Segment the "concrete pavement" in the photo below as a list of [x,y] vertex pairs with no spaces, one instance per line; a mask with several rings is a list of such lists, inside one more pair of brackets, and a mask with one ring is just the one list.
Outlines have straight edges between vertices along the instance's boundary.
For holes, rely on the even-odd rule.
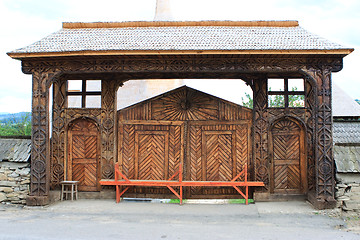
[[246,206],[242,204],[185,204],[185,205],[126,201],[116,204],[114,200],[83,200],[58,202],[46,207],[0,207],[0,239],[22,239],[26,240],[35,239],[131,239],[277,239],[360,239],[360,235],[346,231],[345,222],[339,218],[327,216],[324,212],[314,210],[310,204],[301,201],[287,202],[274,202],[268,203],[260,202]]

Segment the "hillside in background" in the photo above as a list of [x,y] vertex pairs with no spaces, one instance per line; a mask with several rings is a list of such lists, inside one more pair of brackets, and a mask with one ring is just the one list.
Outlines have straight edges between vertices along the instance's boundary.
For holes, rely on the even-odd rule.
[[25,117],[26,116],[31,116],[30,112],[20,112],[18,113],[0,113],[0,122],[6,122],[11,121],[13,120],[18,121]]
[[29,112],[21,112],[19,113],[0,113],[0,136],[30,136],[31,134],[31,113]]

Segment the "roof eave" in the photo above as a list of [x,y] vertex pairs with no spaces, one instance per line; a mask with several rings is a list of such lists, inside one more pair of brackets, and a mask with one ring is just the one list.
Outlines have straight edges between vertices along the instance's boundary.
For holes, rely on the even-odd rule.
[[317,55],[341,55],[345,56],[349,54],[355,50],[352,48],[348,48],[344,49],[336,49],[320,50],[316,49],[310,50],[118,50],[96,51],[88,51],[90,50],[83,51],[61,52],[38,52],[28,53],[10,52],[6,54],[14,59],[36,58],[39,57],[55,57],[78,56],[95,56],[124,55],[217,55],[225,54],[244,55],[255,55],[259,54],[264,55],[310,55],[314,54]]

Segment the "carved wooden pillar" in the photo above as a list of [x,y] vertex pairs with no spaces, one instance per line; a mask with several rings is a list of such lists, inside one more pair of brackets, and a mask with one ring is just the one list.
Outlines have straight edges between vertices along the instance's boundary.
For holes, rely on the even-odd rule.
[[315,149],[316,143],[315,145],[316,140],[315,136],[316,120],[316,104],[317,100],[316,90],[317,88],[315,83],[307,76],[305,79],[305,83],[306,97],[305,95],[306,103],[306,107],[307,109],[305,115],[306,131],[307,139],[306,143],[307,145],[306,150],[307,148],[307,164],[308,188],[308,192],[314,191],[316,185],[315,180]]
[[253,119],[253,147],[254,159],[255,181],[263,181],[265,184],[265,188],[262,190],[269,191],[269,170],[268,163],[269,165],[268,144],[268,113],[266,108],[267,106],[267,81],[266,77],[260,78],[254,80],[254,85],[253,92],[254,96]]
[[101,153],[102,178],[110,179],[114,177],[114,163],[116,155],[116,142],[115,140],[116,136],[115,132],[116,112],[116,92],[117,84],[116,80],[102,80],[102,93],[101,97],[102,101],[101,120],[101,133],[102,155]]
[[53,77],[53,73],[42,72],[35,70],[32,74],[33,79],[32,106],[32,138],[31,161],[31,173],[30,194],[27,199],[27,205],[35,206],[36,205],[44,205],[48,203],[50,171],[50,154],[49,131],[49,95],[48,88],[49,90],[48,81]]
[[316,80],[317,88],[317,96],[315,134],[316,132],[315,141],[315,192],[309,194],[309,198],[315,207],[322,209],[325,208],[334,208],[336,203],[334,196],[335,192],[335,169],[333,155],[332,126],[331,93],[331,67],[322,67],[318,69],[311,69],[307,72]]
[[57,79],[53,84],[53,119],[52,126],[51,149],[51,187],[54,187],[60,184],[60,182],[64,180],[64,176],[65,142],[65,113],[66,91],[66,81],[61,79]]

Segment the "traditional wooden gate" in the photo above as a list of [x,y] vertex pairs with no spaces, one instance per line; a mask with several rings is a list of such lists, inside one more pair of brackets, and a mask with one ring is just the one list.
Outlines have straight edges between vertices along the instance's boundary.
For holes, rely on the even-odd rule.
[[283,119],[275,123],[271,131],[272,137],[272,147],[270,148],[272,152],[272,174],[271,191],[274,193],[303,193],[307,190],[306,181],[306,166],[304,146],[304,130],[294,121],[286,119]]
[[[250,149],[251,110],[187,87],[180,88],[122,110],[118,112],[119,123],[119,148],[118,159],[121,171],[130,179],[154,180],[165,180],[172,176],[178,169],[180,163],[184,168],[184,180],[195,181],[229,181],[242,171],[245,163],[251,170]],[[238,193],[233,188],[215,187],[193,187],[184,189],[185,198],[215,198],[238,197]],[[164,197],[168,194],[172,197],[172,193],[166,188],[133,187],[127,191],[128,196],[141,196]]]
[[100,190],[99,182],[100,178],[99,145],[99,135],[98,130],[96,126],[92,121],[85,119],[81,119],[74,122],[69,129],[68,135],[69,143],[68,174],[68,178],[75,181],[79,181],[78,187],[80,191],[96,191]]

